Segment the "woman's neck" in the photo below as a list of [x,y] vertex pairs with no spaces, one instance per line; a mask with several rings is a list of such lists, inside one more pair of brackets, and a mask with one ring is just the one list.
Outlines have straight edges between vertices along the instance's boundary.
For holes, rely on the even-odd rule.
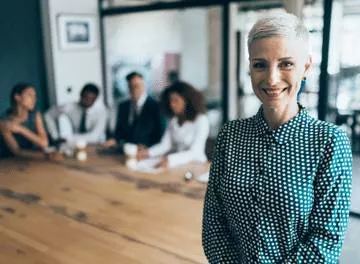
[[177,115],[178,123],[181,127],[186,121],[186,119],[185,115]]
[[17,106],[13,108],[12,114],[16,120],[23,121],[27,119],[28,117],[28,115],[29,111],[23,107],[19,106]]
[[297,103],[293,104],[286,105],[284,108],[268,108],[265,106],[263,106],[263,111],[264,117],[267,123],[271,129],[276,129],[287,122],[291,119],[296,116],[299,111],[299,107]]

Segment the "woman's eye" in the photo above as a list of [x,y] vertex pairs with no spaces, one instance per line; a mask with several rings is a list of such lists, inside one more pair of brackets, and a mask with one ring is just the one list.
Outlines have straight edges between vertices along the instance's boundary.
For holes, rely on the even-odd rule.
[[266,67],[265,63],[261,62],[257,62],[253,63],[252,67],[255,69],[261,69]]
[[282,62],[280,64],[280,68],[285,69],[292,69],[294,65],[294,63],[287,61]]

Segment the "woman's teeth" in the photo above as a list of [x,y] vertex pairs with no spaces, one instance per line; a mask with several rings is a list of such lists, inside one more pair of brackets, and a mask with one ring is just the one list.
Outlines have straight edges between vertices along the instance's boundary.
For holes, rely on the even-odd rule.
[[281,94],[282,92],[286,90],[286,87],[285,89],[269,90],[264,89],[264,90],[268,95],[273,96],[277,96]]

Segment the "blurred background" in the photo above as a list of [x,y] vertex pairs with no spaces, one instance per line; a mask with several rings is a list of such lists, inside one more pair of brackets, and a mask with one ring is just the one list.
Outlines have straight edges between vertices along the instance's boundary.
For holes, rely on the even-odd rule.
[[294,0],[242,1],[197,1],[104,0],[13,0],[2,1],[0,11],[0,112],[9,107],[9,96],[12,86],[19,81],[35,83],[38,96],[38,109],[45,111],[50,106],[79,100],[79,92],[85,83],[93,82],[102,88],[102,101],[111,109],[115,109],[118,102],[128,97],[125,75],[135,69],[143,74],[148,93],[156,98],[168,84],[178,79],[189,82],[205,94],[211,127],[210,137],[215,139],[222,124],[231,119],[253,116],[260,105],[252,90],[249,76],[246,38],[251,25],[260,17],[266,14],[288,11],[302,18],[311,33],[313,68],[300,99],[301,103],[308,108],[312,116],[335,123],[346,131],[351,141],[354,158],[353,188],[350,227],[340,263],[360,263],[360,254],[357,249],[360,242],[360,195],[360,51],[360,0]]

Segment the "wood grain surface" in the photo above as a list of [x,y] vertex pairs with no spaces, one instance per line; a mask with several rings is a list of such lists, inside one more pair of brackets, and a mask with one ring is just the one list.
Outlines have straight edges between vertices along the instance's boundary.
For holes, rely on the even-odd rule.
[[156,174],[141,173],[128,170],[124,165],[124,157],[99,156],[93,151],[87,161],[81,162],[69,159],[59,162],[52,162],[41,159],[27,160],[10,159],[0,161],[0,264],[11,264],[23,263],[52,264],[91,264],[132,263],[197,264],[206,263],[201,246],[201,224],[203,200],[206,185],[194,181],[186,182],[182,179],[185,172],[190,171],[196,176],[208,170],[209,165],[191,164]]

